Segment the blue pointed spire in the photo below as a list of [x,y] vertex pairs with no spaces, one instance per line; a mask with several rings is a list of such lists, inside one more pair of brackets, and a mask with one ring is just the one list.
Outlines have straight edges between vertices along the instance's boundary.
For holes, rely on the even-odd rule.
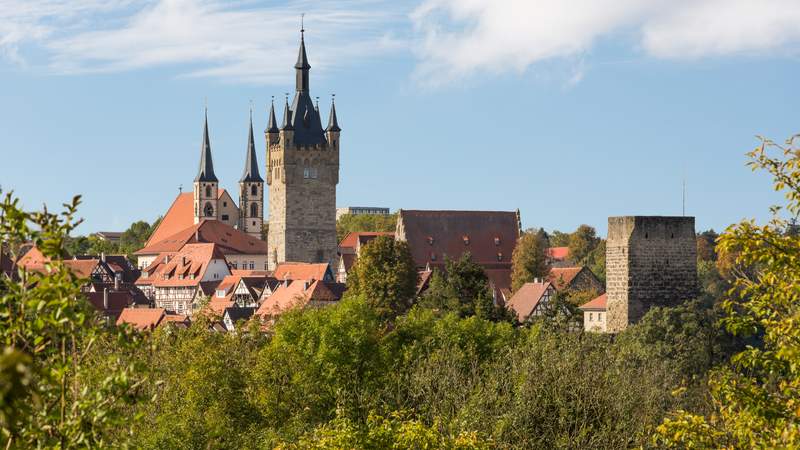
[[252,118],[252,108],[250,114],[250,120],[248,140],[248,145],[244,170],[240,182],[263,182],[259,172],[257,157],[255,148]]

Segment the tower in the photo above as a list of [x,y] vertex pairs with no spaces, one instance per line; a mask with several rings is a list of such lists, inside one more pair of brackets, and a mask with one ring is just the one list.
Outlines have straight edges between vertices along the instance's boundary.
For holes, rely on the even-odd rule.
[[693,217],[626,216],[622,217],[609,217],[606,253],[607,290],[607,331],[618,332],[639,320],[653,306],[674,306],[695,297],[697,292],[696,240]]
[[219,214],[218,203],[218,180],[214,173],[208,128],[207,109],[205,113],[205,118],[199,170],[194,182],[193,199],[194,197],[194,223],[198,223],[202,220],[216,220]]
[[[251,110],[249,129],[247,150],[244,170],[241,178],[239,181],[239,229],[247,233],[260,240],[263,222],[263,180],[260,176],[255,148],[252,120],[252,112]],[[270,114],[272,118],[274,115],[274,104]]]
[[267,145],[267,163],[266,182],[269,187],[269,225],[268,248],[270,269],[274,269],[275,264],[285,261],[302,262],[334,262],[337,248],[336,229],[336,187],[339,177],[339,138],[340,130],[333,104],[328,129],[323,129],[321,118],[310,96],[309,87],[309,66],[304,39],[304,30],[301,28],[301,39],[298,57],[294,67],[296,72],[296,90],[291,107],[286,98],[282,125],[277,128],[272,110],[265,134]]

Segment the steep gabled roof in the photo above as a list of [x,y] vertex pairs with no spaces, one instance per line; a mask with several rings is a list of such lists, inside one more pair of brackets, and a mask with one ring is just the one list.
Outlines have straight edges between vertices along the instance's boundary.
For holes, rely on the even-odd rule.
[[342,240],[339,244],[339,248],[349,248],[356,249],[360,245],[364,245],[378,236],[394,236],[394,232],[349,232]]
[[311,301],[333,303],[340,300],[347,287],[342,283],[327,282],[316,280],[295,280],[283,283],[263,302],[255,313],[260,316],[273,316],[278,315],[289,309],[303,307]]
[[217,245],[212,243],[194,243],[186,245],[168,261],[160,266],[159,271],[152,277],[152,286],[157,287],[174,287],[199,286],[211,264],[223,264],[226,272],[228,271],[226,259]]
[[162,308],[124,308],[116,322],[117,326],[124,324],[129,324],[138,330],[152,330],[161,322],[165,315],[165,310]]
[[[145,247],[162,240],[194,225],[194,219],[193,192],[186,192],[178,195],[146,243]],[[226,193],[225,189],[218,189],[218,199],[222,198]]]
[[544,296],[552,286],[550,282],[542,282],[532,283],[526,283],[511,297],[506,306],[517,313],[518,319],[521,322],[527,319],[535,310]]
[[267,251],[267,243],[255,238],[220,221],[214,220],[204,220],[199,223],[191,226],[159,241],[148,245],[134,254],[139,255],[150,255],[168,252],[177,252],[185,245],[191,243],[216,243],[224,254],[252,254],[265,255]]
[[555,267],[551,268],[548,278],[557,290],[562,290],[569,287],[573,281],[585,268],[583,265],[579,267]]
[[470,252],[473,261],[486,269],[510,267],[511,256],[519,235],[518,217],[516,212],[490,211],[407,210],[406,210],[399,210],[398,224],[399,239],[405,239],[408,243],[417,268],[443,265],[445,256],[456,259],[466,252]]

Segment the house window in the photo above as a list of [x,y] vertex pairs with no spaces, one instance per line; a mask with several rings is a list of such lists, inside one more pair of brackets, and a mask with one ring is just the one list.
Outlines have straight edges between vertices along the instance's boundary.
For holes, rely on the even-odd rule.
[[232,262],[233,269],[238,269],[237,262]]
[[466,235],[462,237],[462,238],[464,245],[469,245],[470,241],[470,240],[469,236]]
[[216,292],[216,296],[220,298],[225,297],[225,291],[223,290],[217,290]]
[[225,221],[229,220],[229,215],[225,214],[224,213],[221,217],[223,221]]
[[431,253],[430,257],[432,261],[436,261],[437,258],[435,253]]
[[427,239],[427,241],[429,245],[433,245],[434,241],[434,238],[431,236],[430,235]]
[[317,179],[318,177],[318,171],[316,167],[313,167],[310,169],[311,173],[311,178],[313,179]]
[[502,252],[498,252],[497,255],[497,259],[498,261],[502,261],[503,257],[503,253]]
[[254,270],[255,265],[254,261],[250,261],[250,262],[249,266],[250,270]]
[[602,313],[598,313],[597,321],[598,319],[598,321],[602,320]]
[[224,201],[223,203],[223,207],[227,207],[227,202]]
[[306,167],[304,169],[303,175],[304,179],[309,179],[310,177],[310,168]]
[[495,237],[494,239],[494,243],[497,247],[498,246],[501,244],[501,239],[499,237]]
[[589,321],[593,321],[593,313],[590,312],[589,315]]

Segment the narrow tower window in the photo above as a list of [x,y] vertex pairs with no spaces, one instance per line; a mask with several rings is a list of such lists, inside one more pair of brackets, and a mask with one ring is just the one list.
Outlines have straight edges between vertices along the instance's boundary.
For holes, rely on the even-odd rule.
[[212,187],[207,185],[205,188],[205,196],[207,197],[211,197],[212,193],[211,188]]
[[255,203],[251,203],[250,208],[250,213],[251,217],[258,217],[258,205]]
[[253,196],[257,196],[257,187],[255,184],[251,186],[251,195]]
[[214,213],[214,210],[212,204],[209,202],[205,203],[204,212],[205,217],[212,217]]

